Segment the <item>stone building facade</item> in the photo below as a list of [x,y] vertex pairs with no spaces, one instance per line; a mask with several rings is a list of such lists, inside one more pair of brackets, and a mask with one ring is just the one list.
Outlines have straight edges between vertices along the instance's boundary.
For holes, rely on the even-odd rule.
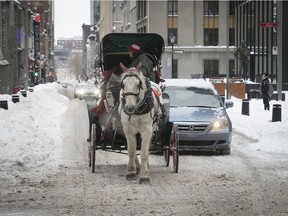
[[31,74],[29,74],[30,65],[35,61],[33,53],[34,40],[33,29],[33,22],[36,12],[42,17],[42,23],[40,26],[40,43],[39,45],[41,54],[45,56],[45,60],[52,69],[54,64],[53,58],[54,40],[54,20],[53,16],[54,1],[21,1],[13,0],[11,1],[0,1],[0,59],[0,94],[13,94],[13,87],[20,86],[23,88],[27,88],[31,80]]
[[24,62],[22,53],[23,49],[23,43],[20,42],[23,36],[23,29],[21,23],[22,13],[21,6],[13,1],[8,1],[2,2],[1,0],[0,5],[0,13],[2,22],[0,22],[0,48],[2,56],[2,61],[6,59],[6,63],[0,64],[0,93],[12,93],[12,88],[22,82],[23,64]]
[[[196,76],[224,76],[228,73],[234,76],[235,70],[234,54],[235,48],[232,38],[234,38],[233,31],[235,27],[235,16],[230,9],[233,8],[233,1],[212,1],[200,0],[196,1],[176,0],[154,0],[138,1],[134,0],[128,1],[101,1],[100,32],[100,38],[109,33],[114,32],[133,32],[158,33],[163,37],[165,44],[165,50],[162,56],[162,73],[165,78],[190,78]],[[172,33],[176,38],[172,49],[172,45],[169,39]]]

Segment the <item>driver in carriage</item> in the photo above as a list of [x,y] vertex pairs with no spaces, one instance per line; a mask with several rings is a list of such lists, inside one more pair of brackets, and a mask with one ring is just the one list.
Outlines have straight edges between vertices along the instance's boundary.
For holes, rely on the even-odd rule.
[[145,77],[149,78],[152,81],[158,84],[159,82],[163,82],[164,81],[161,77],[161,75],[160,70],[154,70],[154,66],[158,65],[157,64],[157,61],[154,55],[151,54],[143,51],[141,45],[143,45],[139,42],[131,45],[128,47],[129,55],[130,59],[131,57],[131,66],[134,67],[135,67],[141,62],[142,65],[141,70],[141,71]]

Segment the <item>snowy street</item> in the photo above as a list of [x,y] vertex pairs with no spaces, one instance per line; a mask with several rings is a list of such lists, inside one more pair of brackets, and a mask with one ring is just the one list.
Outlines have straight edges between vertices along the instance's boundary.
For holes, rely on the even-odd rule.
[[[179,173],[175,174],[171,165],[164,167],[164,159],[162,155],[150,155],[151,185],[139,185],[137,181],[126,181],[126,164],[129,156],[123,154],[119,154],[97,150],[96,155],[96,169],[94,174],[88,166],[88,148],[89,144],[86,140],[88,133],[88,116],[85,101],[72,98],[73,85],[68,85],[67,89],[56,83],[49,84],[36,86],[34,92],[29,93],[26,98],[20,95],[20,102],[15,104],[9,102],[9,110],[0,109],[0,144],[1,150],[0,165],[0,215],[124,215],[244,215],[284,216],[288,214],[288,148],[284,143],[287,138],[287,127],[288,123],[287,114],[282,110],[282,122],[269,122],[272,111],[263,111],[262,100],[252,100],[250,106],[254,109],[249,116],[240,115],[241,103],[235,99],[233,108],[229,111],[233,126],[233,134],[231,155],[222,156],[217,154],[199,153],[180,155],[179,164]],[[282,108],[287,110],[287,102],[277,102],[282,104]],[[246,127],[242,126],[244,121],[251,121]],[[255,119],[256,111],[262,118]],[[271,106],[276,102],[271,100]]]

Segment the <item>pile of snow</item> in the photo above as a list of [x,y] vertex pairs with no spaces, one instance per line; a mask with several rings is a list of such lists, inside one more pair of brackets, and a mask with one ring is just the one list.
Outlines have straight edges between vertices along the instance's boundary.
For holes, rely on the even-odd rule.
[[[234,130],[240,132],[249,137],[255,140],[255,143],[248,145],[252,150],[269,152],[276,153],[288,153],[288,145],[287,141],[288,137],[288,118],[286,110],[288,109],[288,101],[280,101],[270,100],[270,110],[264,110],[264,105],[262,99],[251,99],[249,102],[249,116],[240,114],[242,113],[242,100],[232,97],[231,99],[234,103],[234,107],[227,109],[227,111],[231,119]],[[281,122],[279,121],[272,122],[273,109],[273,105],[277,104],[281,105]],[[232,139],[232,147],[233,145],[233,137]],[[286,91],[284,95],[288,94]]]
[[[20,103],[11,103],[11,95],[0,95],[0,100],[8,100],[9,110],[0,109],[0,146],[1,150],[0,155],[0,168],[1,176],[9,175],[17,170],[33,169],[39,167],[51,167],[59,165],[59,150],[62,146],[64,142],[62,139],[63,129],[60,124],[67,118],[64,114],[67,109],[72,98],[63,95],[63,85],[55,83],[38,85],[34,87],[34,92],[28,92],[27,98],[20,95]],[[253,99],[249,101],[250,111],[250,116],[241,114],[242,108],[242,100],[232,97],[231,99],[234,103],[234,107],[226,109],[232,121],[233,130],[249,137],[254,141],[242,147],[257,154],[257,151],[263,151],[277,153],[288,153],[288,146],[287,142],[288,138],[288,118],[286,110],[288,110],[288,103],[285,101],[270,101],[270,111],[265,111],[262,99]],[[281,104],[282,112],[282,122],[272,122],[272,112],[274,104]],[[233,153],[233,145],[238,142],[232,138],[232,155]]]
[[54,163],[58,163],[55,160],[57,153],[61,147],[62,140],[61,137],[60,116],[66,111],[69,98],[59,93],[59,92],[63,87],[56,83],[51,83],[44,85],[39,85],[34,88],[34,92],[27,92],[27,97],[25,97],[20,94],[20,102],[16,103],[12,103],[10,95],[0,95],[0,100],[8,100],[8,110],[0,109],[0,146],[1,150],[0,165],[0,171],[6,171],[16,169],[30,169],[42,166],[47,166],[47,168]]

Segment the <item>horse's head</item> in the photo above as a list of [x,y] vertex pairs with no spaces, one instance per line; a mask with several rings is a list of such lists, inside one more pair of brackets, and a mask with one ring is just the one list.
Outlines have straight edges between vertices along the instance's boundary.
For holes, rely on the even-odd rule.
[[137,67],[126,68],[122,63],[120,63],[120,67],[122,68],[123,73],[121,76],[122,99],[122,104],[124,111],[128,114],[134,114],[137,109],[139,102],[141,102],[144,96],[144,88],[146,88],[145,80],[143,75],[141,72],[141,63],[138,64]]

